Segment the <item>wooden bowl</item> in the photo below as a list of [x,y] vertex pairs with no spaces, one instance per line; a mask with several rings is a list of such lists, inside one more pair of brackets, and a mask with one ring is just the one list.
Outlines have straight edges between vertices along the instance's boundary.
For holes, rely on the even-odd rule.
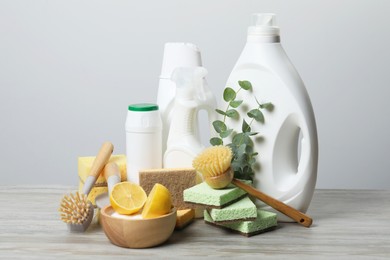
[[144,248],[156,246],[166,241],[170,237],[174,230],[176,221],[176,209],[174,208],[167,214],[160,217],[149,219],[136,218],[134,217],[124,218],[116,216],[112,216],[115,212],[113,208],[109,205],[101,209],[101,224],[106,235],[111,242],[117,246],[131,248]]

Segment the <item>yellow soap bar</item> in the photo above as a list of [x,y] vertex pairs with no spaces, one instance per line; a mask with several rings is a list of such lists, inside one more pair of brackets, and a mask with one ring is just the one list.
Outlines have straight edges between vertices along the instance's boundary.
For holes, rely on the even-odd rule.
[[[86,157],[78,157],[78,175],[80,180],[79,185],[79,190],[81,193],[85,181],[89,174],[93,163],[96,157],[93,156]],[[88,198],[95,206],[95,197],[103,193],[108,192],[107,184],[105,178],[101,172],[94,186],[88,196]],[[119,168],[121,176],[121,181],[127,181],[126,155],[111,155],[109,161],[117,164]]]
[[[91,169],[93,163],[95,159],[95,157],[91,156],[87,157],[79,157],[78,160],[78,173],[80,180],[84,183]],[[118,166],[120,171],[121,177],[121,181],[125,181],[127,178],[126,157],[125,155],[112,155],[109,160],[109,162],[116,163]],[[103,175],[103,174],[100,173],[95,185],[98,186],[101,184],[106,185],[106,181]]]
[[177,229],[181,229],[185,227],[194,219],[195,215],[195,210],[193,209],[184,209],[182,210],[177,210],[177,215],[175,228]]

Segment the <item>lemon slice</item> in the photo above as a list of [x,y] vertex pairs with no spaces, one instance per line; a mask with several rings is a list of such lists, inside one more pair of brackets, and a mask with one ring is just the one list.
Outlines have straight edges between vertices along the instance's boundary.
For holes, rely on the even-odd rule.
[[168,189],[164,186],[158,183],[156,183],[150,193],[145,204],[144,208],[142,212],[142,217],[145,219],[153,218],[161,216],[166,214],[170,212],[172,206],[172,202],[171,195]]
[[111,205],[116,212],[120,214],[130,215],[139,211],[144,205],[147,199],[147,196],[145,192],[142,187],[136,184],[129,182],[120,182],[115,185],[112,189],[110,196],[110,201]]

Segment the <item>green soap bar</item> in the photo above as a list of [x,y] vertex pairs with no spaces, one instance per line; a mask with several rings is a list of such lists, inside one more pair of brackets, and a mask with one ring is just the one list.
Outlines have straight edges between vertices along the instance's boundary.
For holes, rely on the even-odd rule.
[[255,220],[257,217],[257,208],[255,204],[251,201],[249,197],[246,197],[228,206],[221,209],[210,209],[208,212],[214,222],[222,222],[242,220]]
[[[245,191],[231,184],[227,187],[223,189],[214,189],[210,187],[207,183],[203,182],[199,184],[187,189],[183,193],[184,201],[190,203],[199,204],[217,208],[221,208],[228,205],[233,203],[246,195]],[[250,184],[249,180],[244,182]]]
[[262,233],[274,228],[277,224],[277,214],[258,209],[257,210],[257,219],[254,221],[242,221],[234,222],[226,224],[221,224],[215,223],[211,217],[205,209],[204,214],[204,219],[206,223],[226,228],[239,233],[245,236],[250,236]]

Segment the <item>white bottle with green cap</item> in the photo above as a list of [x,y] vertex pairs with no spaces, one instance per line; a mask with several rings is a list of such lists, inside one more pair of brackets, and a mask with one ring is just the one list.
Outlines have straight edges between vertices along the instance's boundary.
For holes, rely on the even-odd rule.
[[144,169],[162,168],[162,121],[161,119],[158,105],[147,103],[141,103],[139,104],[133,104],[128,106],[128,110],[126,122],[126,145],[127,167],[127,180],[134,183],[139,184],[139,170]]

